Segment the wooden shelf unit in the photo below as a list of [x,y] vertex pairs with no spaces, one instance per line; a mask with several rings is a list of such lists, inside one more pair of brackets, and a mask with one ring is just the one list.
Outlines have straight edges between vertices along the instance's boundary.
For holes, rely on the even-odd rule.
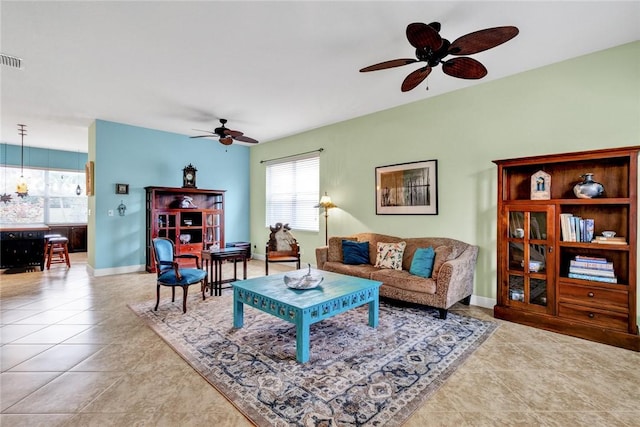
[[[146,271],[155,273],[155,264],[153,255],[152,240],[157,237],[165,237],[171,239],[174,243],[178,254],[192,253],[200,256],[201,251],[212,246],[224,247],[224,200],[225,190],[208,190],[192,188],[145,187],[146,193]],[[192,199],[186,208],[182,203],[185,196]],[[181,235],[190,237],[188,242],[180,239]]]
[[[639,146],[500,160],[493,161],[498,166],[497,278],[497,303],[494,309],[494,317],[633,350],[640,351],[640,340],[636,318],[638,165]],[[626,238],[626,244],[609,244],[563,241],[560,216],[564,213],[594,220],[594,236],[599,235],[605,230],[611,230]],[[568,277],[570,263],[577,255],[604,258],[613,263],[617,284]],[[580,199],[574,195],[573,188],[585,173],[594,173],[594,180],[603,184],[605,191],[602,197],[591,199]],[[550,200],[531,200],[531,176],[541,170],[551,175]],[[519,237],[514,231],[515,227],[524,229],[524,237]]]

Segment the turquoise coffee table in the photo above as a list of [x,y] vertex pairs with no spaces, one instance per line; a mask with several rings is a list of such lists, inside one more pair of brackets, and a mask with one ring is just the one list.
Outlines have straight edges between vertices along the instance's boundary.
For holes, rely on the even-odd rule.
[[[369,304],[368,323],[371,327],[378,327],[379,289],[381,282],[323,271],[312,270],[313,273],[322,275],[324,279],[318,288],[304,290],[296,290],[288,288],[283,281],[284,274],[266,276],[233,283],[234,295],[234,328],[243,327],[243,313],[245,304],[280,318],[296,325],[296,361],[303,363],[309,360],[310,325],[367,303]],[[301,269],[301,274],[307,273],[307,269]]]

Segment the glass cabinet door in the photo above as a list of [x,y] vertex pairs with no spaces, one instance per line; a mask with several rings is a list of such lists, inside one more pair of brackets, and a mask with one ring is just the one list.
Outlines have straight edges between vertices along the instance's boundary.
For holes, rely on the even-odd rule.
[[552,244],[553,230],[552,214],[553,206],[528,209],[507,207],[508,211],[506,217],[508,221],[506,244],[506,260],[507,264],[506,273],[506,300],[508,305],[526,305],[530,309],[538,311],[550,311],[552,307],[550,297],[553,295],[551,281],[554,264],[553,243]]
[[221,214],[217,213],[206,213],[205,225],[204,229],[205,247],[207,249],[211,248],[218,249],[222,247],[221,218]]
[[156,217],[157,225],[157,235],[152,237],[163,237],[168,238],[175,241],[176,235],[176,215],[173,213],[159,212]]

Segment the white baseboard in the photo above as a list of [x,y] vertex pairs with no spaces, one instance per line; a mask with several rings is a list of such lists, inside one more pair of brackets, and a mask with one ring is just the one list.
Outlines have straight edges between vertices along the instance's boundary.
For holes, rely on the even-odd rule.
[[470,304],[478,306],[489,309],[493,309],[494,305],[496,304],[496,300],[495,298],[491,298],[473,295],[472,294]]
[[100,269],[94,269],[87,264],[87,270],[89,274],[95,277],[114,275],[132,273],[138,272],[142,272],[146,271],[145,265],[137,265],[120,267]]

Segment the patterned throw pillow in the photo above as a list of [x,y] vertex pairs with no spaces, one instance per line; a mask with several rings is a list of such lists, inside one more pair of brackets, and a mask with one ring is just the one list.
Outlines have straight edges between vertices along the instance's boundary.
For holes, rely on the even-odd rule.
[[387,243],[377,242],[377,254],[375,267],[389,269],[402,270],[402,264],[403,254],[407,243],[403,241],[396,243]]

